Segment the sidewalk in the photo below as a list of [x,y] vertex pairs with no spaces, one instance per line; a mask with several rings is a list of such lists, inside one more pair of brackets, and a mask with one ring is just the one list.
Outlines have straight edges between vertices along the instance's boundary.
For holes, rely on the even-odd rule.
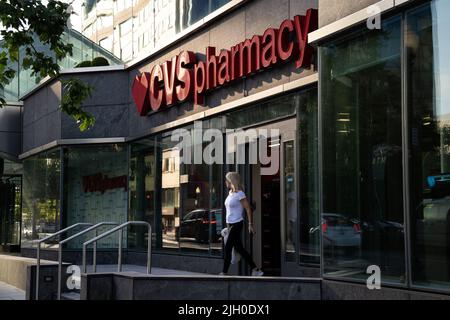
[[24,291],[3,282],[0,282],[0,300],[25,300],[25,293]]

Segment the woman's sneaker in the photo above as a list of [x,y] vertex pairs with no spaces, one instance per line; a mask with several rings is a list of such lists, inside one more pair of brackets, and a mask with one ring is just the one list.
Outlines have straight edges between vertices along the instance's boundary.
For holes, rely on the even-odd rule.
[[252,270],[252,276],[256,276],[259,277],[264,275],[264,272],[260,269],[256,268]]

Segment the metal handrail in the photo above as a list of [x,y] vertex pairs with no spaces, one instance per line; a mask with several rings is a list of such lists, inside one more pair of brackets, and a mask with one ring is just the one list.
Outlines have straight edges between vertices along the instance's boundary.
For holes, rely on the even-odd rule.
[[[118,259],[118,272],[122,272],[122,247],[123,233],[123,229],[131,225],[142,225],[147,226],[148,230],[148,236],[147,267],[147,274],[151,274],[151,251],[152,231],[151,226],[148,222],[140,221],[129,221],[118,226],[92,239],[88,241],[83,244],[83,254],[82,258],[83,262],[83,273],[87,273],[86,260],[86,252],[87,246],[93,243],[97,243],[100,240],[120,230],[119,236]],[[94,266],[94,273],[96,269],[96,252],[94,252],[93,262]]]
[[89,223],[77,223],[68,227],[46,237],[42,239],[36,240],[37,244],[37,250],[36,257],[37,261],[36,268],[36,285],[35,300],[39,300],[39,286],[40,264],[40,254],[41,244],[55,237],[73,229],[80,226],[90,226],[93,224]]
[[[62,288],[61,290],[62,274],[62,248],[64,244],[81,236],[91,231],[95,230],[96,232],[96,237],[97,235],[97,229],[100,227],[110,225],[118,225],[118,223],[114,222],[101,222],[90,227],[74,235],[59,242],[58,255],[58,285],[57,290],[58,288],[57,299],[61,301],[61,294]],[[93,249],[96,250],[96,244]]]

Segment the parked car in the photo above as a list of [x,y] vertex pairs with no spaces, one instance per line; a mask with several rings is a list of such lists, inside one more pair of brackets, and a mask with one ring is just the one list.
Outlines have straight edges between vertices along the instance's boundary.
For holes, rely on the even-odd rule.
[[217,216],[222,212],[218,210],[213,210],[210,215],[209,210],[203,209],[198,209],[190,212],[182,218],[178,231],[177,239],[178,237],[187,238],[193,238],[199,242],[209,242],[209,231],[211,226],[211,233],[213,242],[217,242],[220,236],[221,229],[217,227],[218,222],[217,218],[222,218]]
[[323,236],[323,243],[324,247],[330,246],[331,247],[360,247],[361,243],[361,226],[358,220],[349,218],[341,214],[331,213],[324,213],[322,216],[321,226],[311,229],[309,233],[313,233],[321,229]]

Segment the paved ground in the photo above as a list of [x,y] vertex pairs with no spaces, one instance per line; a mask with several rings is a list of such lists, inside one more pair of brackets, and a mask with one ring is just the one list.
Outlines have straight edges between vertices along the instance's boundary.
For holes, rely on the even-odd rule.
[[25,291],[19,289],[3,282],[0,282],[0,300],[25,300]]

